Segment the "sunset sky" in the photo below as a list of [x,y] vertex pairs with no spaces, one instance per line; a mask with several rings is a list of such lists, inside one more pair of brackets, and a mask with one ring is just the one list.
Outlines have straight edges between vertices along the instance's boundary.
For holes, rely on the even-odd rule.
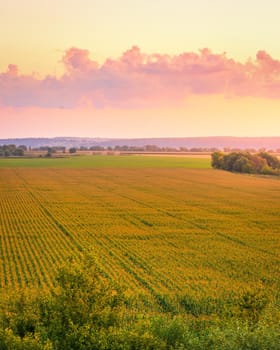
[[279,24],[280,2],[276,0],[198,0],[194,1],[184,0],[50,0],[46,1],[30,0],[0,1],[0,138],[19,137],[85,136],[92,137],[119,137],[204,136],[218,135],[237,136],[280,136],[280,28]]

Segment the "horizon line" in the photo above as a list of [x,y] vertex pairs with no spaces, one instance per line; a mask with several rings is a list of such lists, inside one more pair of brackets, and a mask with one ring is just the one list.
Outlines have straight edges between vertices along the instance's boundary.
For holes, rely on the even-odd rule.
[[0,140],[26,139],[59,139],[63,138],[82,139],[101,139],[120,140],[125,139],[129,140],[146,139],[173,139],[194,138],[280,138],[280,135],[276,136],[267,136],[263,135],[255,136],[244,136],[224,135],[210,135],[206,136],[157,136],[153,137],[153,136],[149,137],[145,136],[141,137],[116,137],[94,136],[35,136],[13,137],[0,137]]

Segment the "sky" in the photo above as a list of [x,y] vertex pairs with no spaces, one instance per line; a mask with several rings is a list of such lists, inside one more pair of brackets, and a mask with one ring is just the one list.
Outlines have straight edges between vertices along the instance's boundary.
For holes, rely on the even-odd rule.
[[280,28],[279,24],[280,2],[276,0],[198,0],[194,1],[184,0],[50,0],[46,1],[28,0],[10,0],[0,2],[0,138],[25,137],[81,136],[94,137],[133,137],[228,136],[280,136]]

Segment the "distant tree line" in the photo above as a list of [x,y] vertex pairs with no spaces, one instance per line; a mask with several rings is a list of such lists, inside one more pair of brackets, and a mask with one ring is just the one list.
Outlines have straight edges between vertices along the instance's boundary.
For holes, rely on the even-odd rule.
[[34,148],[31,150],[36,151],[45,151],[51,153],[61,152],[64,153],[66,152],[66,147],[62,146],[55,146],[51,147],[47,146],[43,146],[38,148]]
[[117,145],[115,146],[110,146],[106,147],[104,146],[100,146],[95,146],[88,147],[84,146],[78,147],[73,147],[69,148],[69,153],[75,153],[78,151],[89,151],[100,152],[104,151],[105,152],[109,151],[116,152],[177,152],[213,152],[219,150],[216,148],[188,148],[182,147],[178,148],[170,147],[160,147],[155,145],[135,146],[122,145],[122,146]]
[[[114,146],[90,146],[92,147],[81,146],[80,148],[76,148],[76,150],[85,151],[89,150],[92,151],[110,151],[131,152],[210,152],[221,151],[221,149],[216,147],[177,147],[179,148],[173,147],[162,147],[155,145],[136,146],[120,145]],[[264,152],[267,150],[264,148],[257,149],[251,148],[245,149],[225,147],[222,150],[227,153],[230,152],[249,152],[251,153]],[[280,148],[275,150],[269,150],[268,153],[273,153],[275,152],[280,153]]]
[[[24,155],[24,151],[46,152],[45,157],[50,157],[56,153],[64,153],[68,150],[69,153],[75,153],[78,151],[111,152],[109,151],[116,152],[171,152],[191,152],[196,153],[202,152],[207,153],[220,152],[221,150],[226,153],[234,152],[251,153],[265,153],[267,149],[263,148],[257,149],[252,148],[244,149],[225,147],[221,149],[216,147],[175,147],[169,146],[163,147],[151,144],[140,146],[119,145],[111,146],[104,146],[96,145],[88,147],[86,146],[75,147],[75,146],[68,148],[64,146],[44,146],[33,148],[30,146],[28,147],[24,145],[17,146],[13,144],[0,146],[0,156],[7,156],[5,157],[14,156],[19,156]],[[267,153],[280,153],[280,149],[276,149],[274,150],[268,150]]]
[[225,154],[224,152],[217,151],[212,154],[212,167],[229,171],[236,172],[246,173],[261,174],[280,175],[280,161],[277,157],[270,154],[266,152],[260,152],[256,154],[252,154],[248,152],[233,152]]
[[121,145],[123,146],[118,145],[114,146],[100,146],[96,145],[98,146],[85,147],[87,146],[81,146],[80,148],[76,148],[76,150],[85,151],[109,151],[130,152],[213,152],[219,149],[216,148],[203,148],[197,147],[193,148],[179,147],[181,148],[169,147],[162,147],[155,145],[135,146]]
[[16,145],[12,144],[8,145],[6,145],[0,146],[0,157],[7,157],[16,156],[16,157],[20,156],[24,156],[24,153],[26,150],[27,149],[26,146],[22,146],[24,145],[17,147]]
[[114,146],[93,146],[89,147],[83,146],[76,148],[76,150],[85,151],[109,151],[130,152],[212,152],[220,150],[217,148],[191,147],[193,148],[181,147],[177,148],[173,147],[162,147],[155,145],[135,146],[121,145],[118,145]]

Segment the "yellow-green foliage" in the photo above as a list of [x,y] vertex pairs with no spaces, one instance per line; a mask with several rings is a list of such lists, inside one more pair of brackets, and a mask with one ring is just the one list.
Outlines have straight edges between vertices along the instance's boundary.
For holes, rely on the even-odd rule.
[[280,330],[277,320],[267,317],[260,317],[267,302],[266,298],[256,293],[246,293],[240,301],[239,308],[240,314],[211,319],[187,319],[184,315],[161,313],[153,314],[131,306],[127,303],[127,299],[122,289],[115,286],[106,279],[96,265],[94,257],[86,253],[81,259],[74,258],[67,260],[56,276],[56,287],[51,293],[42,292],[33,297],[23,291],[16,296],[10,296],[8,304],[0,314],[0,350],[63,350],[67,349],[84,350],[175,350],[185,349],[200,350],[204,349],[215,350],[253,350],[260,349],[279,350],[280,338]]

